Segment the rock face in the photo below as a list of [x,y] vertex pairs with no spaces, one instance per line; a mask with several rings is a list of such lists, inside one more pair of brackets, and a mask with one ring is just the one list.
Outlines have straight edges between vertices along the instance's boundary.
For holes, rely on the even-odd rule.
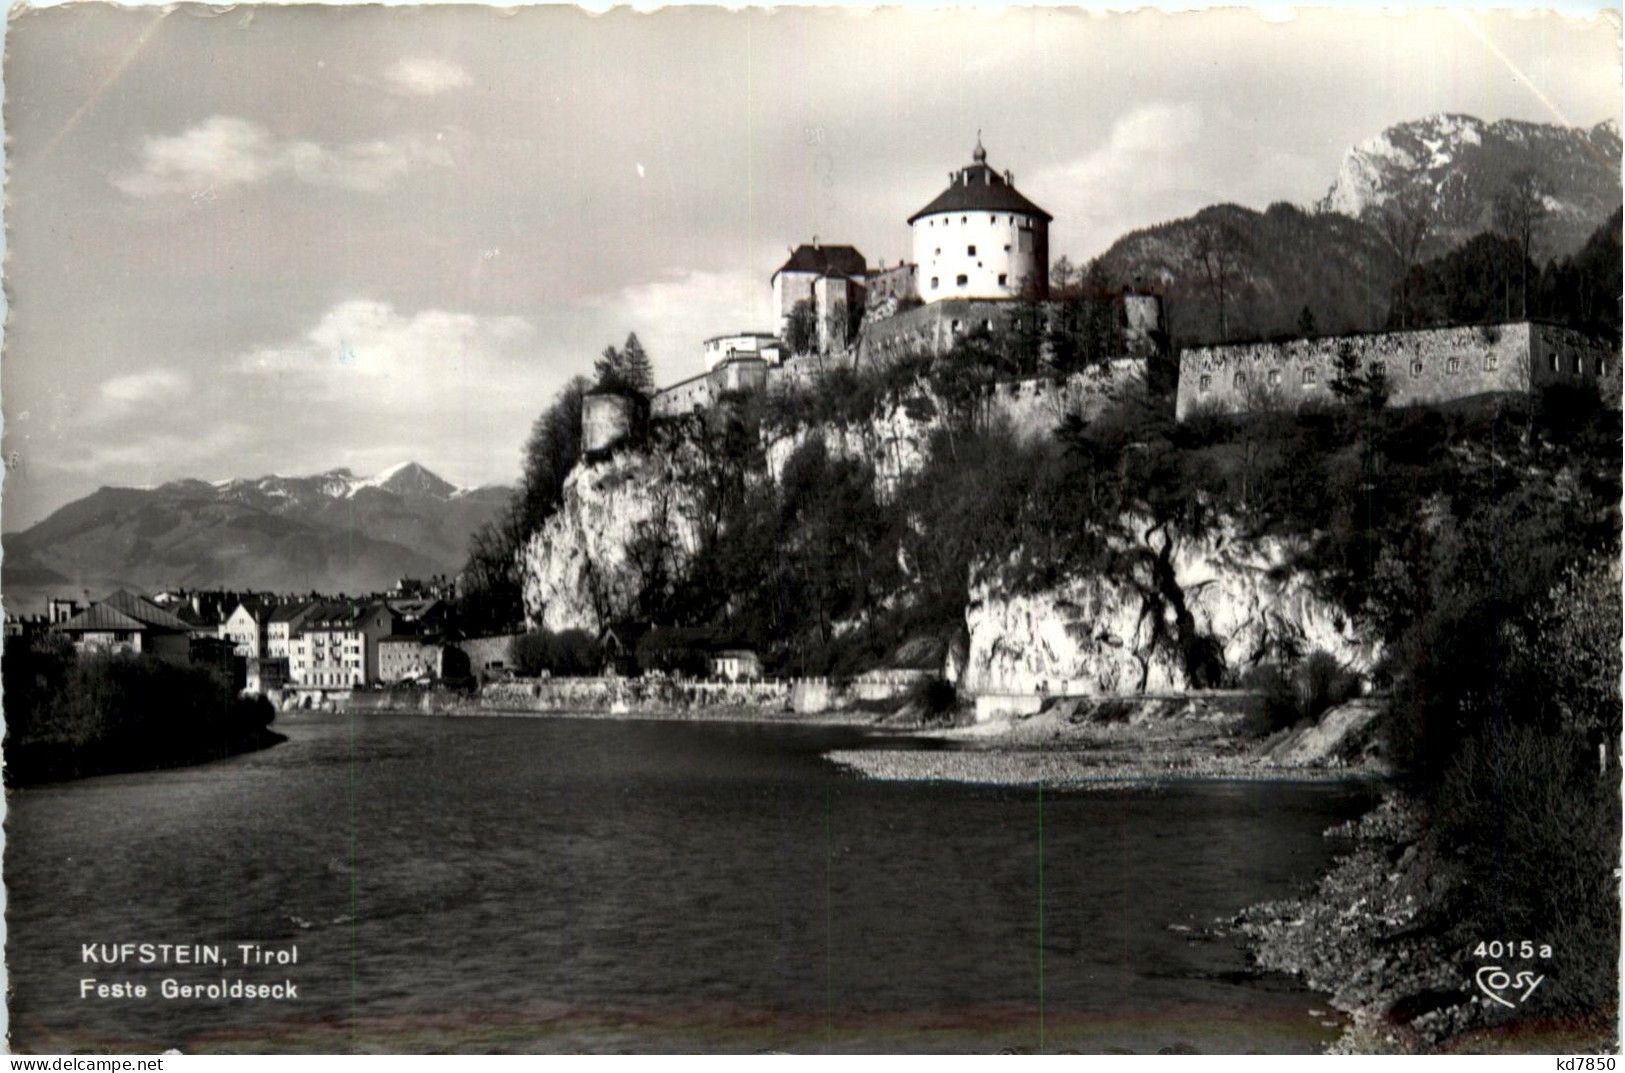
[[1491,226],[1495,196],[1519,171],[1532,170],[1545,188],[1547,217],[1536,259],[1573,252],[1619,205],[1621,144],[1618,126],[1610,120],[1588,129],[1510,120],[1489,123],[1471,116],[1441,114],[1398,124],[1348,150],[1336,178],[1319,208],[1371,221],[1396,199],[1415,203],[1426,213],[1434,229],[1425,253],[1442,253]]
[[[780,431],[765,443],[769,474],[777,482],[793,452],[810,439],[822,439],[831,456],[864,458],[874,466],[877,491],[884,500],[904,478],[919,471],[926,464],[932,435],[944,426],[942,404],[923,383],[908,398],[865,422],[839,426],[808,425]],[[982,419],[1004,425],[1019,441],[1030,442],[1051,436],[1070,415],[1092,418],[1125,393],[1140,391],[1145,385],[1148,367],[1146,358],[1126,357],[1064,377],[1032,377],[993,383],[982,405]]]
[[579,463],[566,480],[562,505],[521,549],[525,611],[529,626],[554,631],[577,629],[596,634],[603,627],[636,615],[639,595],[645,586],[680,577],[699,548],[701,529],[700,478],[708,462],[693,439],[676,430],[645,448],[618,452],[603,460]]
[[1206,540],[1168,542],[1162,535],[1151,537],[1133,566],[1110,573],[1079,576],[1056,588],[1032,594],[1011,594],[995,579],[985,579],[974,588],[965,619],[970,643],[959,678],[961,687],[973,693],[1119,693],[1174,691],[1219,684],[1211,678],[1235,677],[1258,664],[1283,655],[1325,650],[1353,669],[1366,671],[1376,654],[1335,606],[1315,595],[1306,577],[1282,571],[1287,549],[1275,541],[1243,542],[1222,532]]

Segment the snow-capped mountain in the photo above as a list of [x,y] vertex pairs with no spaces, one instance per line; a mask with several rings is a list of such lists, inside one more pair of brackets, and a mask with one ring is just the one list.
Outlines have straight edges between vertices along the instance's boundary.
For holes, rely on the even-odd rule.
[[1336,178],[1318,208],[1372,221],[1397,200],[1417,202],[1430,217],[1432,230],[1425,254],[1444,252],[1492,226],[1494,199],[1520,171],[1533,171],[1546,190],[1547,215],[1537,249],[1541,259],[1573,252],[1620,203],[1621,137],[1617,123],[1609,120],[1588,129],[1514,120],[1487,122],[1471,116],[1439,114],[1393,126],[1347,151]]
[[267,504],[306,504],[322,500],[349,499],[370,489],[408,498],[452,499],[470,493],[446,481],[418,463],[409,461],[397,464],[371,477],[358,477],[349,468],[338,468],[310,476],[292,477],[273,475],[256,478],[237,478],[214,482],[213,486],[224,497],[240,501]]
[[1488,122],[1469,116],[1438,115],[1393,126],[1348,151],[1326,197],[1308,208],[1278,202],[1263,211],[1231,204],[1211,205],[1190,216],[1126,233],[1100,256],[1110,278],[1156,285],[1164,292],[1169,329],[1179,342],[1219,340],[1216,289],[1196,252],[1202,235],[1220,236],[1226,267],[1226,337],[1247,338],[1296,331],[1306,309],[1319,331],[1369,330],[1385,324],[1394,286],[1405,268],[1380,223],[1386,207],[1395,200],[1418,203],[1432,229],[1418,255],[1424,260],[1447,253],[1493,225],[1495,199],[1522,170],[1531,169],[1549,193],[1535,254],[1540,261],[1577,252],[1610,218],[1621,202],[1619,128],[1609,121],[1588,129],[1507,120]]
[[409,461],[367,478],[343,468],[301,477],[269,476],[218,481],[178,480],[153,488],[105,488],[63,507],[37,525],[4,538],[3,586],[9,604],[26,609],[53,590],[73,594],[123,587],[148,590],[176,585],[291,591],[365,592],[385,587],[400,577],[456,573],[465,561],[470,534],[504,510],[512,491],[503,486],[460,489],[418,464]]

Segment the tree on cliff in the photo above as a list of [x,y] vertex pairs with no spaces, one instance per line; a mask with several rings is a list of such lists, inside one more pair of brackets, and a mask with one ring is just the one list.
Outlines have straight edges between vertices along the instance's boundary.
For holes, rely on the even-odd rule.
[[1235,297],[1241,273],[1241,258],[1246,251],[1247,241],[1242,231],[1229,221],[1214,219],[1201,222],[1193,232],[1191,255],[1214,302],[1217,320],[1216,325],[1219,341],[1229,339],[1229,313],[1227,306]]
[[598,389],[633,392],[645,398],[652,396],[655,386],[651,362],[635,333],[630,333],[622,347],[618,349],[612,345],[605,348],[595,365]]
[[461,580],[462,590],[458,613],[465,629],[481,632],[498,632],[514,627],[523,617],[520,551],[528,537],[552,515],[562,501],[564,482],[579,456],[583,396],[592,388],[584,377],[574,377],[560,391],[551,405],[536,419],[524,449],[521,482],[504,514],[474,531]]
[[[1534,246],[1543,229],[1548,212],[1546,205],[1547,189],[1545,183],[1533,169],[1525,169],[1514,174],[1494,199],[1493,211],[1496,230],[1514,243],[1518,250],[1521,295],[1518,316],[1527,316],[1529,311],[1531,260]],[[1503,315],[1511,317],[1510,305]]]
[[1074,269],[1064,257],[1054,265],[1051,275],[1055,310],[1048,335],[1050,361],[1058,371],[1069,373],[1102,363],[1122,354],[1124,346],[1117,295],[1103,265],[1097,258],[1082,269]]
[[1411,308],[1408,292],[1412,271],[1419,262],[1421,251],[1431,230],[1432,214],[1418,195],[1412,194],[1398,197],[1386,207],[1379,221],[1379,228],[1400,264],[1401,278],[1396,286],[1399,291],[1397,305],[1402,321],[1396,327],[1411,327],[1402,319],[1408,316]]
[[795,303],[787,318],[785,343],[792,354],[805,354],[815,352],[817,345],[817,329],[816,316],[810,301],[804,299]]
[[520,491],[522,521],[529,529],[539,526],[561,503],[565,479],[580,457],[583,398],[593,387],[585,378],[578,376],[566,383],[550,406],[536,419],[524,449],[523,473]]

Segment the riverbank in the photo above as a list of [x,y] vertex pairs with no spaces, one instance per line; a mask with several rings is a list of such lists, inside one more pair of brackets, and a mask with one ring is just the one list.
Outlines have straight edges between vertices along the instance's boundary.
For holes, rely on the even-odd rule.
[[1618,1046],[1613,1018],[1546,1018],[1501,1008],[1476,992],[1466,952],[1447,948],[1435,935],[1448,895],[1448,869],[1430,853],[1415,809],[1400,795],[1392,792],[1379,806],[1357,820],[1329,830],[1326,837],[1346,842],[1348,849],[1303,897],[1251,906],[1228,924],[1248,941],[1259,967],[1296,975],[1312,988],[1330,994],[1330,1004],[1350,1018],[1330,1052],[1349,1054],[1502,1053],[1611,1053]]
[[4,781],[8,787],[21,788],[100,776],[162,770],[199,765],[270,748],[286,741],[286,736],[270,729],[260,728],[230,737],[196,740],[185,745],[171,744],[140,749],[31,746],[8,746]]
[[1156,697],[1059,699],[1033,715],[1010,715],[966,726],[912,730],[909,737],[922,740],[917,747],[833,750],[826,758],[859,776],[888,781],[948,781],[1008,786],[1042,786],[1053,789],[1101,789],[1187,780],[1295,781],[1380,779],[1387,771],[1369,749],[1368,734],[1380,703],[1363,699],[1331,710],[1313,725],[1260,737],[1247,731],[1245,697],[1217,692]]

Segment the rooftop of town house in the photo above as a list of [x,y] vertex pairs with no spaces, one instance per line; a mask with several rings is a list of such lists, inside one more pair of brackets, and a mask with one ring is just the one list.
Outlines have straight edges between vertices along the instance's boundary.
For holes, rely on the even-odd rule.
[[124,590],[117,590],[95,605],[108,607],[140,622],[146,626],[160,631],[189,632],[193,627],[178,617],[143,598]]
[[112,631],[143,632],[148,629],[147,624],[104,604],[97,604],[54,627],[62,632],[107,632]]
[[275,606],[271,613],[269,621],[273,623],[287,622],[291,623],[304,617],[319,606],[319,602],[308,600],[299,600],[281,603]]

